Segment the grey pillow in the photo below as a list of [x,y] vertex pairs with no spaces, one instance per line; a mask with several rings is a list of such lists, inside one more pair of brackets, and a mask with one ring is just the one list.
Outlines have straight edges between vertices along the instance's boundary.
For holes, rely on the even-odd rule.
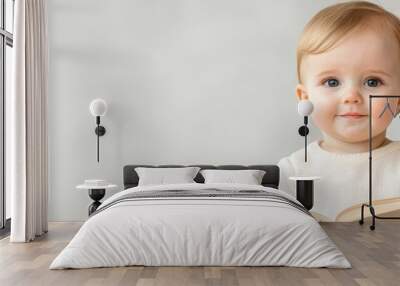
[[264,176],[266,172],[262,170],[221,170],[209,169],[205,169],[200,172],[205,179],[205,183],[227,183],[257,185],[261,185]]
[[139,177],[138,186],[153,185],[176,184],[195,183],[194,179],[198,173],[200,169],[199,167],[192,167],[170,168],[154,168],[140,167],[136,167],[135,170]]

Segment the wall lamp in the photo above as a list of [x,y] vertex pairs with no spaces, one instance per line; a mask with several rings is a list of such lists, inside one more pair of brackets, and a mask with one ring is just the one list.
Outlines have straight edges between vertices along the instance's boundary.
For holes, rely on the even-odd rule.
[[105,100],[99,98],[91,101],[89,108],[91,114],[95,117],[96,117],[96,123],[97,127],[95,129],[95,133],[97,136],[97,162],[99,162],[99,137],[102,136],[106,133],[106,129],[104,127],[100,125],[100,117],[105,115],[107,111],[107,104]]
[[307,136],[309,133],[309,128],[307,127],[308,123],[308,116],[312,113],[314,108],[312,102],[306,98],[304,99],[299,101],[298,106],[298,113],[303,117],[304,121],[304,125],[300,127],[298,131],[300,136],[303,136],[305,140],[305,162],[307,162]]

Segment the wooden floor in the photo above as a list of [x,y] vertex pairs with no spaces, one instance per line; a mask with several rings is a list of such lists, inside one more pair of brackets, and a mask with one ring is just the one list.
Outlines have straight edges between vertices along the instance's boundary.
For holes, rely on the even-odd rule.
[[377,228],[374,232],[369,231],[368,224],[360,226],[356,223],[324,223],[323,227],[344,253],[352,264],[353,268],[348,270],[336,269],[314,269],[279,267],[129,267],[76,270],[48,270],[49,264],[79,229],[82,223],[50,223],[50,229],[48,234],[34,242],[26,244],[10,244],[7,238],[0,241],[0,286],[35,285],[66,285],[70,286],[81,285],[138,285],[142,286],[163,285],[171,286],[188,285],[225,285],[229,286],[240,285],[335,285],[382,285],[386,286],[395,285],[400,285],[400,222],[386,221],[378,221]]

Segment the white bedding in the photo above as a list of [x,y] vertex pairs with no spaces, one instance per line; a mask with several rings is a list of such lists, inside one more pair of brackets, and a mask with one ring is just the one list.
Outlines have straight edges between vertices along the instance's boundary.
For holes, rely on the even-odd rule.
[[[50,265],[50,269],[104,267],[133,265],[160,266],[216,265],[223,266],[283,266],[349,268],[350,264],[341,252],[330,239],[315,219],[303,212],[289,205],[268,201],[254,199],[210,198],[188,198],[180,200],[171,198],[121,202],[110,207],[89,218],[71,241]],[[130,192],[157,190],[200,190],[206,187],[230,190],[261,190],[272,191],[295,199],[281,191],[261,186],[230,184],[193,184],[135,187],[116,194],[105,201],[100,207]]]

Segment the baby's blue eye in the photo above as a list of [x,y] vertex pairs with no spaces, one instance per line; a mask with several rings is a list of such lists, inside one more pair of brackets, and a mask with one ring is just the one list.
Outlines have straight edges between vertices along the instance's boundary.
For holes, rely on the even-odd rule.
[[372,79],[368,79],[366,82],[369,88],[370,87],[376,87],[380,84],[382,84],[382,81],[378,79],[374,78],[370,78]]
[[339,81],[336,79],[329,79],[325,81],[324,84],[324,85],[328,84],[329,87],[337,87],[339,85]]

